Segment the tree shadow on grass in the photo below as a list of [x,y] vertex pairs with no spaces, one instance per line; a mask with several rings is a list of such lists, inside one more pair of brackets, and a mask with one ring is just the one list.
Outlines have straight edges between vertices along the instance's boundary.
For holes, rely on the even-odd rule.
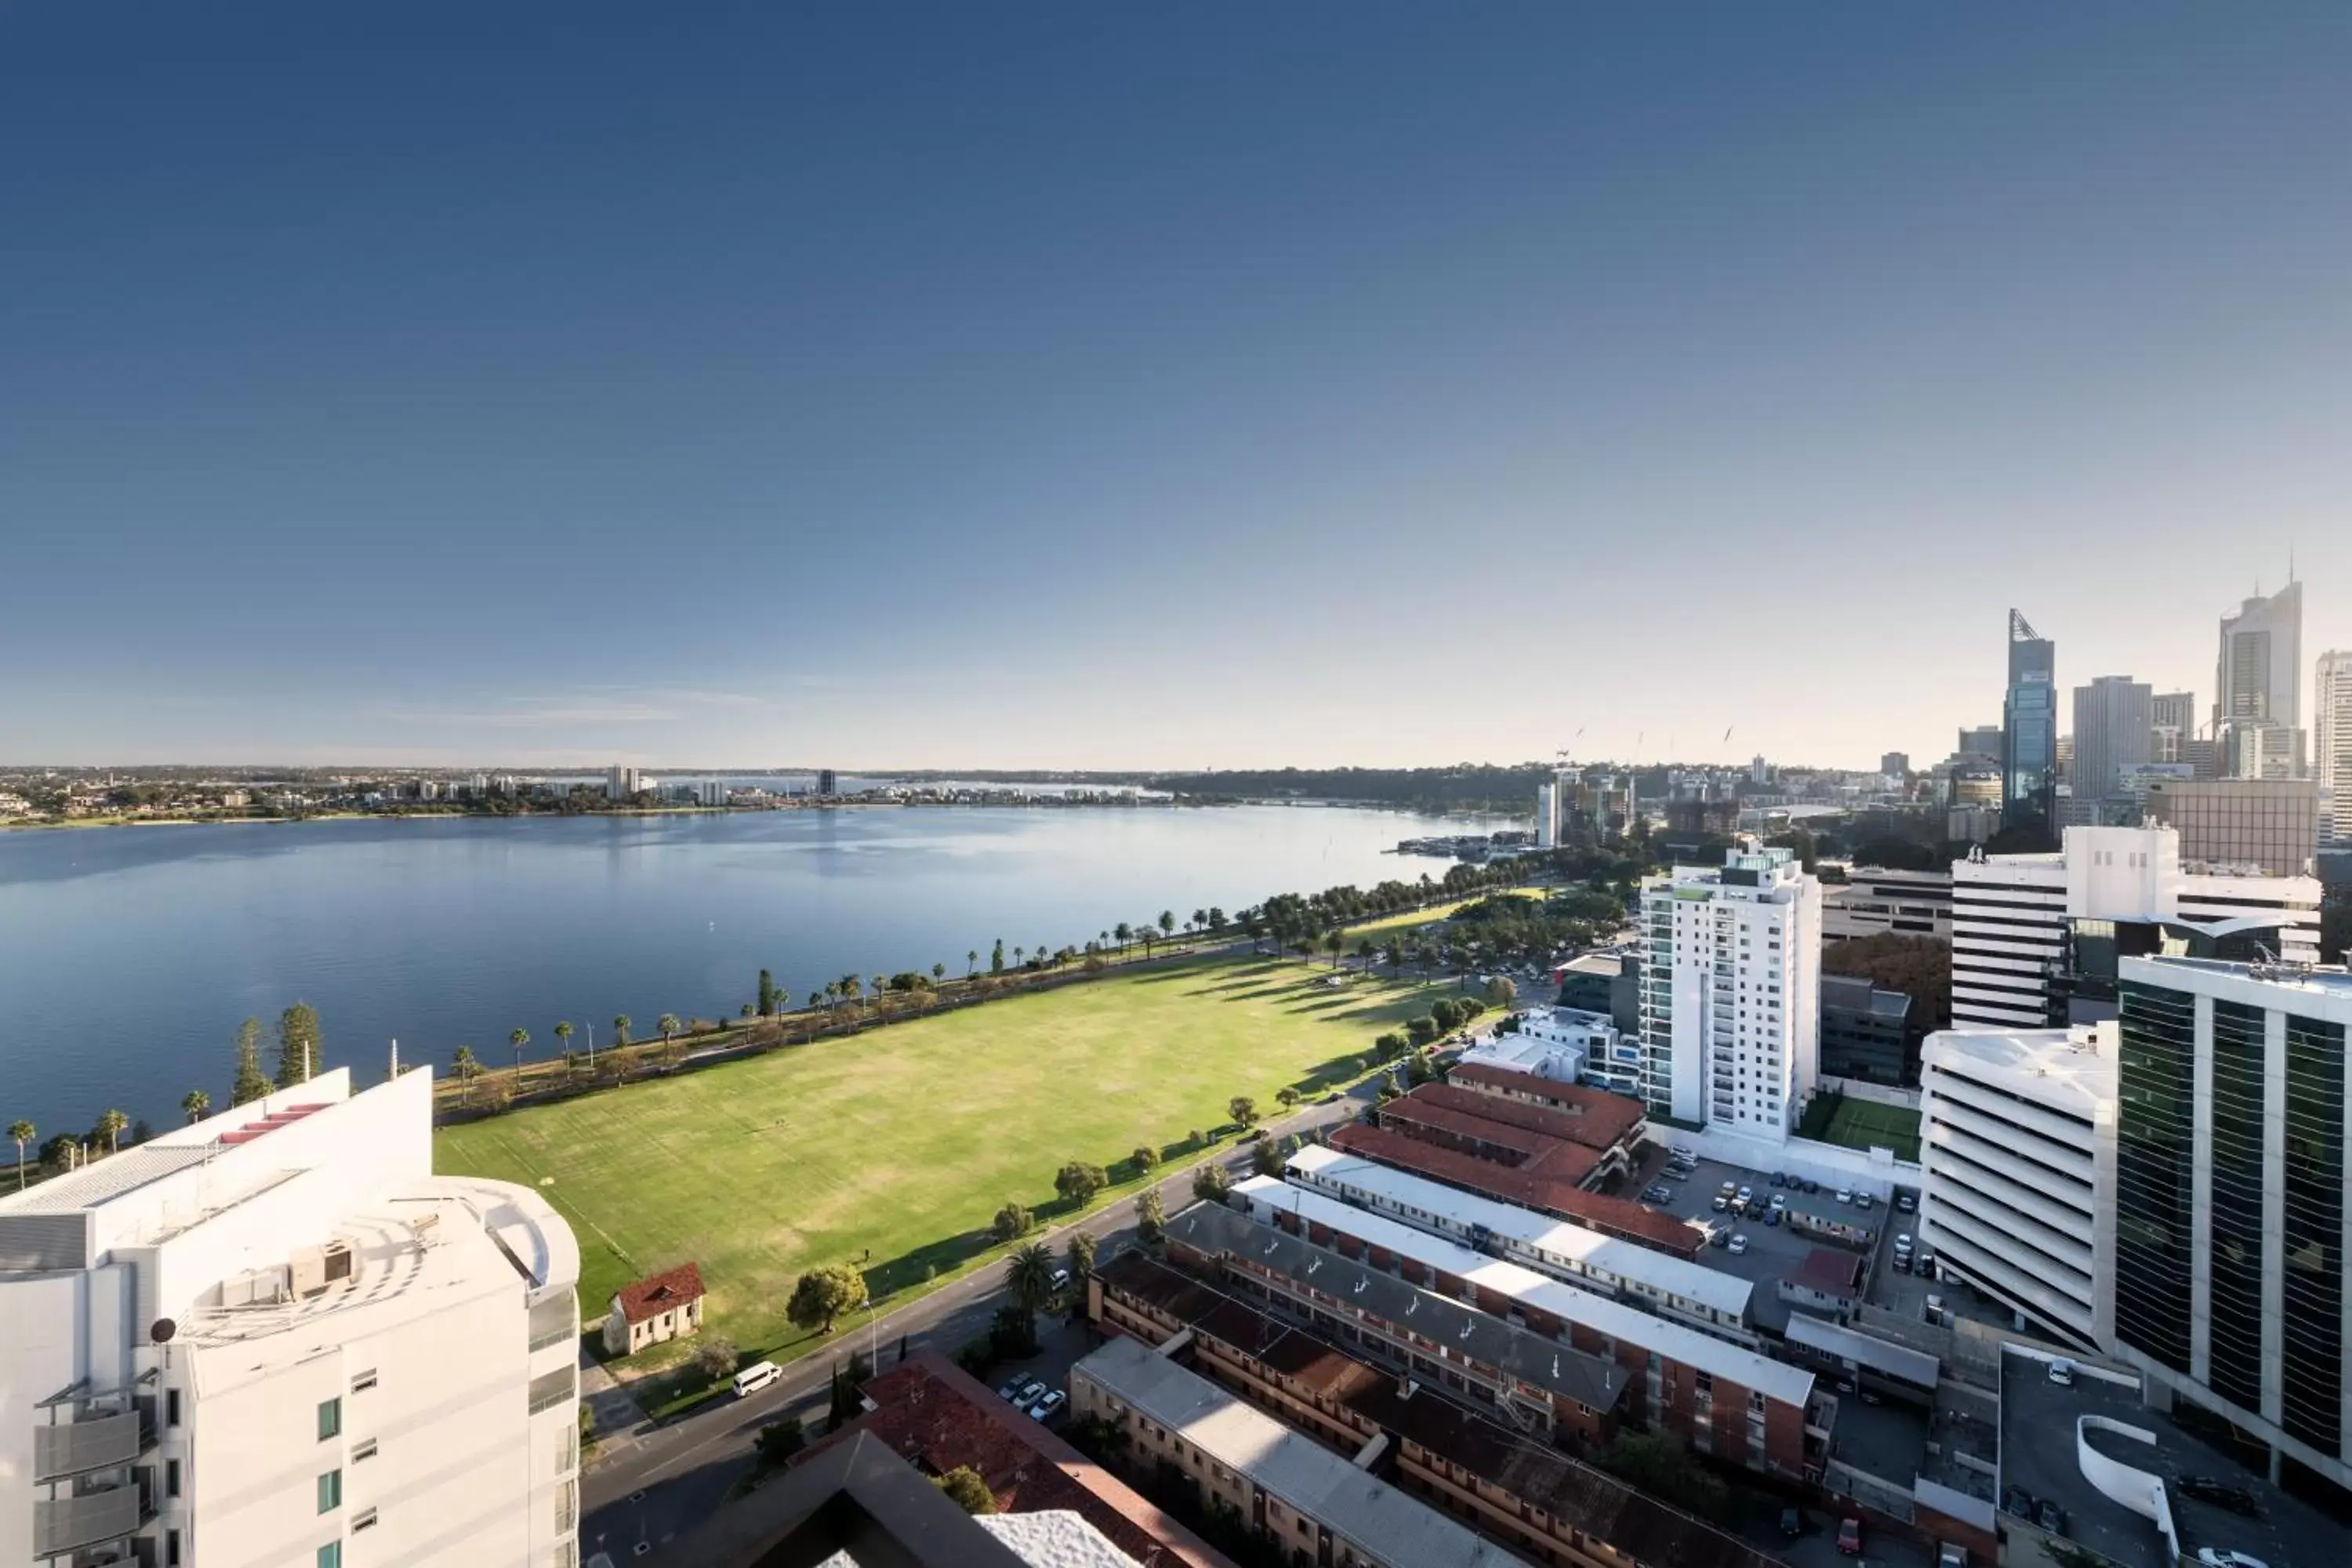
[[992,1230],[982,1226],[929,1242],[890,1259],[869,1265],[862,1269],[870,1299],[877,1300],[929,1283],[935,1277],[948,1275],[996,1244]]

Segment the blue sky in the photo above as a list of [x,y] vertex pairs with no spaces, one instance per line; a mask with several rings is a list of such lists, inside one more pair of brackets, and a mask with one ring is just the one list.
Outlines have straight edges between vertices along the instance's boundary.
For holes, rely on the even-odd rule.
[[2352,644],[2351,9],[2341,6],[1909,7],[616,5],[58,5],[0,14],[0,761],[234,760],[1116,767],[1505,760],[1549,754],[1747,755],[1862,764],[1889,747],[1940,757],[1958,724],[1997,719],[2007,606],[2057,639],[2063,683],[2118,672],[2210,695],[2215,618],[2295,557],[2308,588],[2307,652]]

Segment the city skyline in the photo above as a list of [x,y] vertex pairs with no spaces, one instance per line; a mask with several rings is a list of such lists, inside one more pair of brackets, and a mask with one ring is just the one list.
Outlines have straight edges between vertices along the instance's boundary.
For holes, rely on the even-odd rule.
[[2295,565],[2310,590],[2303,662],[2352,643],[2352,388],[2337,263],[2352,238],[2335,151],[2352,137],[2352,16],[2132,8],[1950,18],[1835,8],[1799,27],[1733,8],[1675,18],[1511,9],[1470,21],[1397,8],[1109,21],[1089,9],[673,19],[591,4],[350,18],[268,5],[119,27],[71,9],[17,17],[0,132],[45,152],[0,174],[14,226],[0,439],[0,755],[23,762],[747,766],[782,755],[910,767],[1156,769],[1549,757],[1940,759],[1955,729],[2000,718],[2003,616],[2014,605],[2057,645],[2061,689],[2116,673],[2210,702],[2217,620]]

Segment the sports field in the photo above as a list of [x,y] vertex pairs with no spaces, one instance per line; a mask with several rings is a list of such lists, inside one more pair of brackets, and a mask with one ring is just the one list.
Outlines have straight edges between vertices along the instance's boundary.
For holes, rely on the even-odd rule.
[[1859,1149],[1889,1147],[1900,1160],[1916,1163],[1919,1157],[1919,1114],[1916,1110],[1848,1098],[1842,1100],[1822,1137],[1825,1142]]
[[813,1345],[782,1314],[794,1278],[817,1262],[857,1263],[877,1297],[942,1278],[991,1248],[984,1227],[1008,1199],[1057,1221],[1054,1173],[1072,1158],[1100,1164],[1130,1187],[1129,1152],[1148,1143],[1180,1163],[1189,1131],[1224,1126],[1231,1097],[1250,1094],[1269,1119],[1286,1084],[1310,1095],[1360,1075],[1356,1061],[1374,1038],[1445,992],[1356,977],[1330,985],[1331,970],[1291,962],[1203,960],[1017,997],[446,1129],[436,1134],[438,1168],[537,1185],[572,1224],[583,1251],[583,1324],[599,1318],[619,1284],[691,1258],[710,1288],[709,1323],[748,1354],[784,1359]]

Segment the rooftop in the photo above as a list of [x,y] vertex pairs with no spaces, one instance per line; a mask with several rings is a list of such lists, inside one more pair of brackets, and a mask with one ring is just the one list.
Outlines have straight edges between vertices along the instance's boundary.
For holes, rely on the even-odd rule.
[[1809,1249],[1799,1268],[1786,1277],[1790,1282],[1829,1295],[1845,1296],[1858,1294],[1866,1268],[1866,1259],[1855,1254],[1819,1246]]
[[688,1302],[702,1298],[706,1292],[697,1264],[691,1261],[624,1286],[615,1296],[625,1322],[634,1325]]
[[2291,992],[2322,1004],[2329,1017],[2352,1016],[2352,969],[2340,964],[2316,965],[2258,964],[2222,960],[2169,956],[2158,958],[2125,957],[2118,964],[2122,978],[2158,984],[2191,983],[2197,980],[2232,980],[2268,990]]
[[1379,1128],[1349,1123],[1333,1131],[1328,1147],[1437,1181],[1451,1186],[1582,1223],[1599,1231],[1628,1237],[1649,1248],[1688,1259],[1697,1257],[1704,1239],[1688,1225],[1628,1200],[1588,1192],[1570,1184],[1515,1169]]
[[1598,1152],[1613,1147],[1642,1120],[1638,1104],[1630,1117],[1619,1112],[1614,1104],[1620,1098],[1548,1080],[1530,1087],[1523,1078],[1512,1086],[1520,1091],[1567,1101],[1559,1090],[1569,1090],[1603,1103],[1600,1110],[1578,1110],[1441,1083],[1423,1084],[1384,1109],[1383,1115],[1392,1113],[1400,1107],[1439,1109]]
[[1520,1560],[1315,1443],[1295,1433],[1133,1340],[1116,1337],[1073,1367],[1072,1379],[1086,1378],[1150,1419],[1181,1434],[1190,1443],[1348,1540],[1359,1552],[1398,1568],[1520,1568]]
[[1745,1316],[1753,1288],[1749,1281],[1528,1209],[1487,1199],[1326,1148],[1308,1145],[1290,1157],[1289,1168],[1307,1179],[1336,1183],[1429,1212],[1593,1269],[1598,1269],[1736,1318]]
[[1937,1357],[1809,1313],[1801,1311],[1790,1313],[1786,1337],[1793,1342],[1818,1350],[1853,1366],[1866,1367],[1910,1384],[1931,1389],[1939,1382],[1940,1363]]
[[1530,1097],[1579,1119],[1579,1131],[1562,1134],[1591,1147],[1607,1150],[1621,1142],[1645,1120],[1646,1112],[1639,1100],[1583,1086],[1550,1080],[1529,1081],[1525,1075],[1472,1064],[1457,1065],[1449,1076],[1450,1082],[1464,1085],[1474,1090],[1485,1088],[1506,1091],[1500,1098]]
[[2102,1117],[2115,1098],[2117,1068],[2113,1023],[2058,1029],[2027,1030],[1963,1027],[1937,1031],[1927,1036],[1922,1058],[1930,1068],[1948,1062],[1972,1069],[1974,1076],[2032,1078],[2033,1099],[2092,1121]]
[[[1278,1209],[1462,1279],[1552,1317],[1584,1325],[1595,1332],[1643,1346],[1696,1369],[1709,1372],[1790,1404],[1802,1405],[1814,1382],[1811,1374],[1652,1313],[1307,1190],[1265,1178],[1251,1178],[1233,1190],[1269,1213]],[[1217,1210],[1216,1205],[1197,1205],[1179,1219]]]
[[[1601,1155],[1583,1145],[1469,1112],[1433,1100],[1416,1098],[1423,1091],[1417,1090],[1380,1108],[1381,1125],[1406,1131],[1414,1127],[1489,1146],[1514,1157],[1497,1162],[1526,1173],[1573,1184],[1580,1184],[1597,1168]],[[1493,1096],[1471,1096],[1463,1091],[1466,1098],[1494,1100]]]

